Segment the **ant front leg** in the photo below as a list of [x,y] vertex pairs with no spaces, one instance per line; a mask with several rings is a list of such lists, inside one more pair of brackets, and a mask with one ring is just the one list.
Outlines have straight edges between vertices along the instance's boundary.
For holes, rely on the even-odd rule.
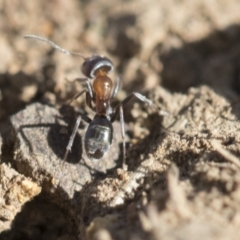
[[79,98],[79,97],[85,93],[87,93],[87,91],[89,90],[85,89],[84,90],[79,93],[78,93],[72,97],[73,98],[69,100],[68,103],[69,104],[70,104],[75,100]]
[[[86,93],[86,102],[89,107],[94,111],[95,111],[95,109],[92,105],[92,100],[94,100],[94,96],[92,86],[88,78],[76,78],[73,82],[77,81],[82,82],[88,83],[87,84],[87,89],[85,89],[79,93],[78,93],[69,101],[69,105],[70,104],[75,100],[81,96],[82,94]],[[68,79],[67,81],[69,82]]]
[[111,98],[115,98],[117,94],[121,84],[121,80],[120,76],[117,76],[116,84],[113,91]]

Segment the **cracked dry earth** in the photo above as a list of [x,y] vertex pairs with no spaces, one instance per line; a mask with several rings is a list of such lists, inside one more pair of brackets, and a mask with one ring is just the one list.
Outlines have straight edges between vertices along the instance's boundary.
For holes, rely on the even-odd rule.
[[[150,93],[150,97],[159,105],[169,110],[170,115],[166,117],[160,116],[155,110],[146,108],[144,112],[141,108],[141,104],[137,103],[132,110],[134,116],[138,115],[133,129],[133,138],[128,141],[128,159],[129,171],[124,173],[102,169],[102,175],[100,165],[91,166],[88,162],[82,163],[67,162],[62,172],[61,158],[55,153],[59,152],[49,143],[63,134],[60,129],[66,127],[61,121],[55,123],[54,116],[59,113],[53,108],[35,103],[11,118],[12,128],[10,143],[14,144],[13,153],[14,163],[19,172],[24,172],[44,188],[44,197],[48,196],[55,203],[70,214],[69,219],[74,219],[79,235],[92,239],[106,239],[106,237],[117,239],[123,239],[136,237],[152,239],[175,239],[177,235],[182,239],[228,239],[238,239],[238,233],[240,210],[238,202],[240,201],[239,172],[240,165],[237,156],[239,149],[239,102],[232,104],[221,95],[216,93],[208,87],[204,86],[199,88],[191,88],[187,94],[171,94],[160,87]],[[116,153],[119,139],[115,139],[112,151]],[[30,126],[28,130],[20,131],[21,126]],[[141,130],[144,126],[148,126],[149,131]],[[159,98],[164,99],[161,103],[156,102]],[[41,123],[36,123],[40,114]],[[33,118],[27,116],[31,111]],[[20,115],[23,122],[18,121]],[[118,123],[114,128],[120,128]],[[110,170],[115,165],[109,165]],[[51,117],[54,124],[52,128]],[[101,166],[108,167],[105,163]],[[80,151],[77,147],[74,151]],[[159,228],[159,224],[164,227]]]

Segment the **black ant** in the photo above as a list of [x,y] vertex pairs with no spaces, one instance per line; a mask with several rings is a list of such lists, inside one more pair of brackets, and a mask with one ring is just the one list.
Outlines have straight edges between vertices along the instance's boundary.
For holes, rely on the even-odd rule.
[[[112,123],[120,116],[121,131],[123,146],[123,167],[126,168],[125,161],[126,150],[125,141],[124,118],[123,109],[131,99],[135,97],[148,105],[153,105],[152,101],[141,94],[136,92],[132,93],[128,96],[116,107],[112,109],[111,101],[116,95],[119,89],[121,80],[118,76],[115,86],[113,86],[112,80],[106,75],[114,69],[113,63],[107,57],[96,55],[86,58],[82,54],[75,52],[70,52],[64,49],[47,39],[33,35],[27,35],[23,37],[42,41],[48,43],[54,48],[67,55],[77,55],[83,58],[82,72],[87,78],[77,78],[78,81],[87,83],[87,88],[82,91],[72,98],[71,102],[85,93],[86,95],[86,103],[96,114],[93,120],[86,116],[79,115],[77,119],[72,133],[69,140],[64,157],[64,162],[66,161],[68,154],[71,150],[74,139],[82,119],[89,124],[89,125],[86,131],[84,142],[86,154],[91,160],[100,160],[108,151],[112,142],[113,136],[113,130]],[[160,115],[167,115],[166,111],[160,111]]]

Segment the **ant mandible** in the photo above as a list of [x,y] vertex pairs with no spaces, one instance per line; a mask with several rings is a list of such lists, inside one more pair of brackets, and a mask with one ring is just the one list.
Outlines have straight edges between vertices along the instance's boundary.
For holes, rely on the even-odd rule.
[[[135,97],[148,105],[153,105],[152,101],[141,94],[136,92],[132,93],[123,100],[117,107],[113,108],[111,105],[111,100],[117,95],[120,85],[121,79],[118,77],[114,87],[112,80],[106,75],[114,69],[113,63],[107,57],[96,55],[87,58],[77,52],[72,52],[65,50],[50,40],[34,35],[27,35],[23,37],[42,41],[48,43],[55,49],[67,55],[77,55],[83,58],[84,61],[82,65],[82,73],[87,77],[83,78],[77,78],[78,81],[87,83],[87,88],[82,91],[73,97],[72,101],[78,98],[85,93],[87,105],[96,113],[93,120],[86,116],[80,115],[78,116],[72,133],[69,140],[64,157],[63,162],[67,160],[68,153],[70,152],[79,126],[82,119],[89,124],[85,134],[84,144],[87,156],[92,160],[100,160],[108,151],[112,142],[113,136],[113,128],[112,123],[120,116],[121,133],[123,148],[123,168],[126,169],[125,159],[126,153],[123,109],[131,99]],[[167,115],[167,113],[161,110],[160,115]]]

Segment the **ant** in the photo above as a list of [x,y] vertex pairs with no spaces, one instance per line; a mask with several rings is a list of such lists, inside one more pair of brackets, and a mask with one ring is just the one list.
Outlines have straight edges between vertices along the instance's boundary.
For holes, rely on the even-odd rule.
[[[114,69],[113,63],[106,57],[98,55],[93,55],[87,58],[82,55],[81,53],[68,51],[62,48],[53,42],[47,39],[34,35],[27,35],[23,37],[45,42],[51,45],[55,49],[67,55],[79,55],[84,61],[81,68],[82,72],[85,76],[85,78],[78,78],[74,80],[87,83],[87,88],[75,95],[70,101],[71,102],[84,94],[86,95],[86,104],[96,113],[93,120],[85,115],[80,115],[78,116],[67,146],[63,161],[64,163],[67,159],[68,153],[70,152],[78,129],[81,121],[83,120],[89,124],[85,134],[84,144],[86,153],[89,159],[94,160],[100,160],[108,151],[112,142],[113,136],[113,128],[112,123],[120,116],[121,131],[123,150],[123,169],[126,169],[125,159],[126,153],[125,139],[124,118],[123,109],[127,104],[131,100],[135,97],[144,103],[150,106],[153,105],[152,101],[141,94],[136,92],[133,92],[122,101],[119,105],[114,108],[111,105],[111,100],[117,95],[121,81],[119,76],[114,87],[112,80],[108,77],[108,73]],[[168,113],[164,111],[160,111],[160,115],[167,115]]]

